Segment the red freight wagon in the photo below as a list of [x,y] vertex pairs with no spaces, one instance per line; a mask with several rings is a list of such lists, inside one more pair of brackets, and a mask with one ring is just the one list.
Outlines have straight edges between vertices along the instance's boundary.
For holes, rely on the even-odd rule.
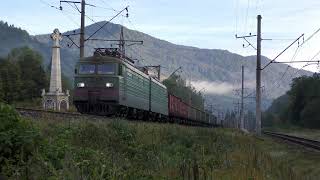
[[188,118],[188,104],[184,103],[181,99],[173,95],[169,94],[169,115],[173,117],[184,118]]

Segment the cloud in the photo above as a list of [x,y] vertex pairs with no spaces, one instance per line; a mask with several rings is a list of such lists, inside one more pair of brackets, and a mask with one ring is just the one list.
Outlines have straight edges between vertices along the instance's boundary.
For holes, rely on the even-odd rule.
[[[217,82],[211,81],[213,82],[203,81],[192,81],[191,84],[195,87],[197,91],[200,91],[204,93],[204,94],[219,95],[233,95],[233,90],[240,89],[241,87],[241,83],[233,84],[226,82]],[[255,87],[255,80],[248,80],[244,82],[246,88],[249,89],[254,89]]]
[[234,87],[232,84],[225,82],[217,82],[199,81],[194,81],[190,83],[199,91],[203,89],[204,87],[205,94],[222,95],[226,95],[231,94]]

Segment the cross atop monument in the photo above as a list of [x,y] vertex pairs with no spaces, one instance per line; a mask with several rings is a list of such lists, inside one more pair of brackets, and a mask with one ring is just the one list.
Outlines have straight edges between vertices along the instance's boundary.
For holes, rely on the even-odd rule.
[[62,35],[57,28],[55,29],[54,29],[53,33],[50,35],[52,36],[50,36],[53,41],[53,46],[60,47],[59,41],[63,40],[62,39]]

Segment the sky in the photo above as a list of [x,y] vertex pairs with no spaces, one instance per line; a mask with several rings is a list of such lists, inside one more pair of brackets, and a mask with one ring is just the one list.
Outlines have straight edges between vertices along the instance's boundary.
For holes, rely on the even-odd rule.
[[[266,56],[272,59],[295,39],[304,33],[306,41],[320,26],[320,0],[314,0],[224,0],[159,0],[155,1],[149,0],[86,0],[86,3],[94,5],[97,7],[86,6],[86,14],[94,21],[108,20],[120,10],[129,4],[129,19],[122,16],[118,17],[112,22],[122,24],[131,29],[140,31],[161,39],[174,43],[184,45],[210,49],[223,49],[243,55],[253,55],[257,52],[243,40],[235,38],[235,34],[241,35],[256,34],[256,23],[258,14],[262,14],[262,38],[271,40],[264,40],[262,43],[262,55]],[[15,1],[3,1],[0,8],[0,20],[2,20],[26,30],[32,35],[48,33],[53,31],[53,29],[58,28],[63,32],[69,30],[79,28],[80,24],[80,15],[74,8],[67,4],[62,3],[63,11],[57,9],[60,5],[58,0],[15,0]],[[311,60],[320,49],[318,43],[320,39],[320,32],[301,46],[296,43],[277,60],[282,61]],[[305,69],[318,72],[319,71],[318,64],[305,67]],[[306,63],[290,64],[295,67],[303,67]],[[247,39],[256,47],[256,38]],[[86,25],[92,24],[94,22],[87,18]],[[317,55],[314,60],[320,59]],[[301,38],[300,45],[304,42]],[[246,48],[242,47],[244,43]]]

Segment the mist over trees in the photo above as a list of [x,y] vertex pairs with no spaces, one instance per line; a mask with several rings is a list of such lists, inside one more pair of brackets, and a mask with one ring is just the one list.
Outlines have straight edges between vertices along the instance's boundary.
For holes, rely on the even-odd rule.
[[304,127],[309,128],[320,128],[320,109],[319,111],[320,103],[320,74],[315,73],[312,77],[304,76],[293,79],[291,86],[291,89],[284,95],[275,100],[270,108],[265,112],[264,116],[263,126],[268,126],[284,124],[290,124]]

